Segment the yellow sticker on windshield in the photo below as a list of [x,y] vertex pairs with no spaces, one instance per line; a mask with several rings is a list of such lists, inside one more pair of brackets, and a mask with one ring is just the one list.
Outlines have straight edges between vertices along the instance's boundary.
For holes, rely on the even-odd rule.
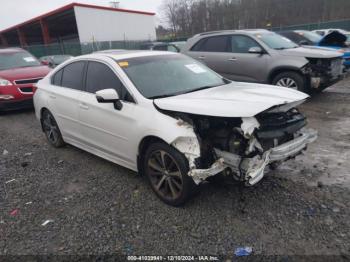
[[124,62],[120,62],[118,63],[120,67],[128,67],[129,65],[130,64],[126,61],[122,61]]

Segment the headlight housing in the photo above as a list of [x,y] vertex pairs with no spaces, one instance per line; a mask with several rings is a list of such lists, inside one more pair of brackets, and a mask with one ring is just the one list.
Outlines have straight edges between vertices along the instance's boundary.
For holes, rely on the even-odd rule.
[[13,84],[12,85],[11,81],[1,78],[0,79],[0,87],[3,86],[12,86]]

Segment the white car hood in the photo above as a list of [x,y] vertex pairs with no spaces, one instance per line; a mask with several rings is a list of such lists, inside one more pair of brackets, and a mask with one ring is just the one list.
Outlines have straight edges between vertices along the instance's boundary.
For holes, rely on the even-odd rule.
[[222,117],[251,117],[272,107],[285,104],[294,103],[300,101],[300,103],[308,97],[308,95],[292,89],[269,85],[235,82],[231,82],[233,83],[221,86],[172,97],[155,99],[154,103],[159,109],[195,114]]

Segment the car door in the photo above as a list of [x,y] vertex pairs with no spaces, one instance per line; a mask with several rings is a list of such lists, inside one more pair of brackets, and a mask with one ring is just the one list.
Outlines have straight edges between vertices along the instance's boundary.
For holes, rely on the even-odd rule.
[[[136,105],[129,93],[112,68],[108,65],[104,63],[95,61],[89,61],[86,72],[86,79],[85,83],[86,91],[80,98],[79,109],[79,117],[82,133],[81,137],[85,145],[102,156],[123,162],[124,165],[135,165],[135,152],[131,152],[130,141],[135,135],[135,123],[134,112],[136,109]],[[95,92],[100,90],[114,88],[118,93],[123,105],[122,110],[117,110],[112,103],[99,103],[96,98]]]
[[49,92],[48,98],[48,102],[50,110],[53,114],[57,122],[63,137],[67,140],[71,139],[75,140],[80,138],[80,127],[78,119],[78,112],[79,98],[83,89],[83,74],[86,63],[85,61],[78,61],[69,64],[54,74],[51,80],[52,86],[46,90]]
[[230,72],[233,71],[227,67],[232,65],[228,61],[230,58],[229,47],[229,43],[230,37],[227,35],[219,35],[221,36],[216,36],[204,38],[199,41],[188,53],[191,57],[205,64],[210,68],[225,77],[234,80]]
[[[265,82],[268,77],[269,72],[267,66],[269,55],[265,51],[254,39],[249,36],[243,35],[230,35],[230,53],[228,59],[224,61],[227,65],[231,79],[239,81],[250,82]],[[264,53],[250,53],[250,48],[260,48]]]

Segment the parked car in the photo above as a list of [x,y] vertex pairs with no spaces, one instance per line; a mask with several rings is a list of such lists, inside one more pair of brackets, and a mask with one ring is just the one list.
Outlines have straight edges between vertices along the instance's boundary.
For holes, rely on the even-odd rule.
[[127,50],[125,49],[108,49],[104,50],[96,51],[93,53],[110,53],[113,52],[111,53],[119,52],[123,52]]
[[309,46],[325,47],[333,49],[339,52],[343,55],[344,65],[346,68],[350,68],[350,48],[346,45],[347,36],[337,31],[334,31],[324,36],[323,37],[313,32],[302,30],[295,30],[293,31],[285,31],[277,32],[281,35],[287,38],[300,45]]
[[176,42],[171,42],[169,43],[177,47],[179,51],[177,52],[180,52],[182,48],[186,45],[186,41],[174,41]]
[[267,165],[287,160],[301,153],[318,136],[314,130],[305,129],[306,118],[295,108],[307,99],[307,95],[292,89],[259,84],[241,83],[229,81],[195,60],[181,54],[155,51],[127,51],[123,52],[92,54],[75,58],[57,67],[45,78],[38,83],[38,89],[34,97],[36,116],[40,121],[48,142],[56,148],[68,143],[101,157],[145,175],[156,195],[166,203],[175,206],[185,203],[197,185],[209,178],[223,172],[249,185],[253,185],[262,179]]
[[162,42],[149,42],[141,45],[140,49],[143,50],[147,50],[162,51],[179,52],[180,52],[180,48],[175,44]]
[[202,62],[212,69],[228,79],[247,82],[256,82],[277,85],[296,89],[303,92],[320,91],[340,80],[343,76],[342,58],[340,53],[327,50],[313,50],[309,48],[304,48],[299,46],[288,39],[277,34],[266,30],[234,30],[230,31],[225,31],[209,32],[196,35],[187,41],[187,45],[183,48],[182,53],[186,54]]
[[43,63],[48,65],[49,66],[53,68],[69,59],[73,58],[73,56],[69,55],[52,55],[48,56],[44,56],[39,58],[39,60]]
[[345,34],[347,38],[345,44],[346,42],[347,47],[350,47],[350,32],[348,32]]
[[321,29],[313,30],[312,32],[319,34],[321,36],[325,36],[329,34],[330,33],[335,32],[339,32],[343,34],[346,34],[347,32],[346,30],[340,29],[331,28],[329,29]]
[[18,48],[8,48],[4,49],[0,49],[0,111],[16,110],[17,109],[34,107],[33,106],[32,98],[36,88],[33,85],[43,78],[51,70],[46,66],[42,65],[37,59],[25,50]]

